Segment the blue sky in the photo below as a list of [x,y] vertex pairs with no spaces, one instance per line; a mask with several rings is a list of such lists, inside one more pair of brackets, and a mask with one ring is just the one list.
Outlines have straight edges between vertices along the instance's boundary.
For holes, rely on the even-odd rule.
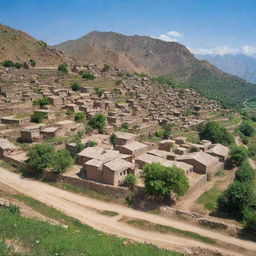
[[78,38],[93,30],[106,31],[114,31],[129,35],[137,34],[140,35],[146,35],[169,41],[177,41],[187,46],[194,52],[218,53],[241,52],[251,55],[256,54],[256,0],[0,0],[0,23],[25,31],[34,37],[45,41],[50,45],[59,43],[66,40]]

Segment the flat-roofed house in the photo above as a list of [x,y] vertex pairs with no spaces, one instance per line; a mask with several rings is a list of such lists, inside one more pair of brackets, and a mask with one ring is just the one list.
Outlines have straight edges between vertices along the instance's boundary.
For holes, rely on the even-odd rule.
[[16,153],[20,150],[20,148],[7,140],[8,139],[0,139],[0,157],[11,155],[11,154]]
[[224,162],[228,156],[229,152],[229,148],[225,146],[224,146],[221,144],[213,144],[211,148],[207,151],[207,153],[213,156],[218,157],[220,161]]
[[100,147],[96,146],[97,147],[88,147],[81,151],[77,156],[77,161],[79,164],[83,164],[92,159],[96,159],[103,153],[104,149]]
[[121,132],[115,132],[116,137],[117,137],[116,141],[116,145],[123,145],[128,144],[134,141],[135,141],[136,137],[136,135],[131,133]]
[[124,146],[120,146],[116,149],[118,149],[120,153],[125,154],[131,155],[135,157],[136,157],[147,152],[149,147],[149,146],[140,142],[136,141],[135,141],[128,144],[122,145]]

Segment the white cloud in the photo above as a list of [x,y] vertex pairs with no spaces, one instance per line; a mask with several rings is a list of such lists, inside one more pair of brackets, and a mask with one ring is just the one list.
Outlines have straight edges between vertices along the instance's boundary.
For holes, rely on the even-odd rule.
[[162,34],[161,35],[157,37],[152,37],[154,38],[169,42],[176,42],[180,41],[178,39],[183,37],[184,36],[180,33],[176,31],[169,31],[169,32]]
[[203,54],[216,55],[220,55],[222,56],[228,54],[243,54],[249,56],[256,57],[256,47],[254,46],[248,45],[244,45],[239,48],[232,48],[228,46],[221,46],[213,48],[196,48],[198,49],[193,48],[189,48],[190,51],[195,54]]

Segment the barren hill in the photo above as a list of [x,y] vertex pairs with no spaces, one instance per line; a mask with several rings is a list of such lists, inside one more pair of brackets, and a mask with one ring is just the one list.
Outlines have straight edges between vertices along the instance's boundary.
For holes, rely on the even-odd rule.
[[198,60],[185,46],[175,42],[166,42],[146,36],[126,36],[118,33],[110,32],[102,32],[94,31],[78,39],[67,41],[55,46],[57,48],[83,61],[96,63],[102,65],[105,63],[118,68],[122,67],[133,72],[143,72],[155,76],[164,76],[173,81],[181,83],[187,86],[193,87],[207,96],[212,97],[230,105],[235,105],[240,104],[247,98],[256,94],[256,87],[240,78],[228,74],[221,71],[214,66],[207,62]]
[[15,62],[25,62],[31,60],[29,59],[34,59],[39,66],[47,66],[59,64],[63,62],[69,62],[73,59],[62,52],[51,47],[47,46],[47,44],[42,41],[37,40],[22,31],[16,30],[7,26],[0,24],[0,62],[4,60],[11,60]]

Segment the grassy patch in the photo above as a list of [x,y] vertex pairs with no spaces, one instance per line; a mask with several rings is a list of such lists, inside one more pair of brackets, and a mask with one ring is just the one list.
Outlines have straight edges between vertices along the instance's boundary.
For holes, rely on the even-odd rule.
[[214,175],[217,176],[225,176],[224,170],[220,170]]
[[106,211],[100,211],[99,213],[103,215],[110,216],[115,216],[119,215],[117,212],[105,210]]
[[[180,256],[181,254],[174,252],[157,248],[155,246],[137,243],[131,243],[126,246],[124,245],[125,239],[121,239],[115,236],[108,235],[97,231],[85,225],[81,224],[74,228],[72,226],[67,229],[61,226],[51,225],[49,223],[32,219],[28,219],[16,214],[11,214],[0,208],[0,237],[3,239],[10,239],[18,242],[31,252],[25,256],[43,256],[47,255],[70,256],[103,256],[107,255],[118,256],[144,256],[142,255],[152,256],[156,255],[163,256]],[[8,256],[21,255],[12,253],[5,247],[4,243],[0,243],[0,255]]]
[[201,204],[207,209],[211,211],[214,211],[216,209],[217,205],[217,201],[219,197],[222,193],[218,188],[214,187],[210,189],[202,194],[196,201],[197,203]]
[[156,224],[149,222],[145,220],[136,219],[132,219],[127,221],[128,224],[141,228],[149,230],[156,231],[163,233],[168,233],[177,235],[189,238],[200,241],[206,243],[211,244],[215,244],[216,242],[215,240],[205,236],[202,236],[196,233],[188,231],[181,230],[173,227]]
[[55,187],[70,191],[78,194],[84,195],[107,202],[120,201],[118,195],[112,195],[110,194],[97,192],[86,188],[82,188],[68,183],[60,182],[48,182],[47,180],[47,183]]

